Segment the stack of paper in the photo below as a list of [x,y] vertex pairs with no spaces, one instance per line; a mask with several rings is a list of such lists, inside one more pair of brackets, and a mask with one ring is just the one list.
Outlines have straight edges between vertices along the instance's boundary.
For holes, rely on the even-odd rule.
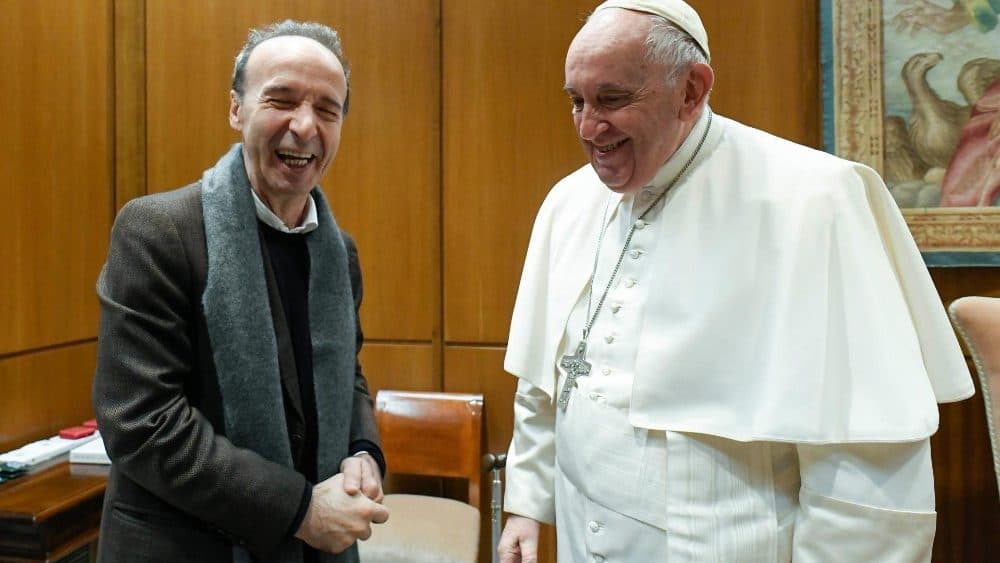
[[0,462],[0,483],[19,477],[27,473],[27,467],[23,465],[4,462]]
[[97,438],[100,434],[96,433],[89,436],[77,439],[66,439],[56,436],[47,439],[36,441],[19,448],[0,455],[0,462],[5,462],[14,465],[32,466],[41,463]]
[[112,463],[106,452],[104,444],[98,431],[96,435],[98,439],[93,440],[70,451],[69,460],[72,463],[107,464]]

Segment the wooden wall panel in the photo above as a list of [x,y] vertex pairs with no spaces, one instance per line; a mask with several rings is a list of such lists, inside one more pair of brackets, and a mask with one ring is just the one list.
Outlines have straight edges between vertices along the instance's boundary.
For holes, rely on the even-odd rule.
[[998,492],[986,423],[985,410],[978,378],[976,378],[976,396],[962,402],[940,405],[940,429],[931,439],[938,518],[933,561],[938,562],[988,563],[996,560],[991,554],[1000,552],[1000,515]]
[[109,0],[67,3],[61,0],[41,0],[37,2],[4,2],[0,38],[0,138],[4,139],[0,168],[3,172],[5,239],[0,247],[0,320],[0,355],[95,337],[98,312],[93,286],[106,252],[111,216],[111,192],[113,177],[111,66],[111,13]]
[[368,381],[370,391],[373,398],[379,389],[415,391],[439,391],[441,383],[433,364],[434,352],[430,343],[420,344],[381,343],[365,342],[360,358],[363,371]]
[[[505,349],[500,347],[481,346],[477,347],[457,346],[446,346],[444,356],[445,373],[444,390],[449,392],[470,393],[482,393],[484,397],[487,439],[486,450],[495,453],[506,453],[511,437],[513,425],[513,397],[517,382],[516,378],[504,372],[502,366]],[[491,475],[485,475],[481,484],[482,500],[480,509],[481,521],[480,563],[489,563],[492,550],[491,537],[490,489],[492,481]],[[555,563],[555,527],[543,526],[539,556],[540,563]]]
[[563,91],[565,50],[587,12],[597,3],[585,0],[478,2],[443,0],[443,124],[444,293],[445,341],[461,343],[505,343],[514,298],[534,215],[552,184],[585,162],[573,130],[569,103]]
[[821,146],[818,1],[770,0],[763,2],[740,2],[737,9],[732,2],[722,0],[688,0],[698,10],[708,33],[716,81],[711,100],[712,107],[720,113],[797,142],[816,147]]
[[138,0],[119,0],[114,3],[115,125],[115,183],[114,198],[115,210],[119,209],[128,201],[146,193],[146,93],[145,2]]
[[199,0],[149,1],[146,6],[148,167],[148,191],[162,191],[194,181],[239,137],[227,122],[232,62],[249,29],[285,18],[316,20],[340,30],[348,63],[353,61],[351,110],[344,124],[342,146],[323,184],[341,225],[356,237],[364,269],[366,305],[363,310],[366,334],[373,339],[430,341],[440,318],[439,261],[439,75],[438,4],[436,0],[357,2],[349,0],[228,0],[205,3]]
[[476,347],[458,346],[446,346],[444,356],[445,373],[443,390],[448,392],[471,393],[483,393],[485,407],[488,451],[499,453],[506,452],[512,433],[513,394],[516,388],[516,378],[504,372],[503,367],[504,348],[483,346]]
[[0,359],[0,386],[3,390],[3,399],[0,404],[0,453],[32,441],[53,436],[62,428],[78,424],[93,417],[91,402],[91,385],[96,362],[96,345],[92,342],[12,358]]
[[[995,559],[994,555],[1000,551],[1000,509],[986,422],[985,409],[977,377],[973,377],[977,388],[976,396],[961,402],[942,405],[939,432],[931,439],[938,513],[938,525],[933,561],[940,562],[986,563]],[[941,268],[930,270],[944,305],[964,295],[980,295],[1000,297],[1000,269],[972,268]]]

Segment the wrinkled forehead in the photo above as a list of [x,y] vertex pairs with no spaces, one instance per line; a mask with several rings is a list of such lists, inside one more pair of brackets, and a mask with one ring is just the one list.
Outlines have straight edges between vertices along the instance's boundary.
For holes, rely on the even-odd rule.
[[261,42],[251,53],[247,61],[247,74],[248,82],[266,80],[275,73],[288,68],[310,68],[328,73],[332,76],[339,75],[340,80],[345,80],[344,68],[339,59],[327,48],[315,40],[299,36],[279,36]]
[[646,38],[652,23],[646,15],[626,10],[608,9],[593,15],[578,33],[571,43],[567,53],[566,64],[567,80],[581,72],[588,74],[612,74],[633,81],[641,81],[649,69],[650,64],[646,57]]
[[567,53],[567,61],[582,54],[603,54],[612,56],[631,57],[637,53],[644,54],[645,42],[652,25],[649,15],[629,10],[613,8],[600,11],[592,15],[573,39]]

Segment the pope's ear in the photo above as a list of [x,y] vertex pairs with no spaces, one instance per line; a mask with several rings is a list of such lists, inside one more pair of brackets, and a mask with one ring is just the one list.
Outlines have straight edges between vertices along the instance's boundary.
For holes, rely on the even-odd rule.
[[239,94],[235,91],[232,89],[230,93],[231,101],[229,113],[229,123],[232,128],[238,131],[242,131],[242,122],[240,114],[241,102]]
[[689,69],[685,78],[684,101],[682,112],[691,115],[695,115],[711,91],[714,84],[714,71],[708,64],[702,63],[693,63]]

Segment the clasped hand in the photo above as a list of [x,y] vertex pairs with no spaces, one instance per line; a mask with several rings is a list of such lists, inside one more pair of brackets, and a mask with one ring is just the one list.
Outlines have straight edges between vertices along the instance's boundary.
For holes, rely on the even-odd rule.
[[339,554],[359,540],[368,539],[372,532],[371,523],[381,524],[388,520],[389,514],[388,509],[382,505],[383,494],[379,469],[370,455],[346,458],[341,465],[341,472],[314,486],[311,501],[304,519],[295,535],[316,549]]

